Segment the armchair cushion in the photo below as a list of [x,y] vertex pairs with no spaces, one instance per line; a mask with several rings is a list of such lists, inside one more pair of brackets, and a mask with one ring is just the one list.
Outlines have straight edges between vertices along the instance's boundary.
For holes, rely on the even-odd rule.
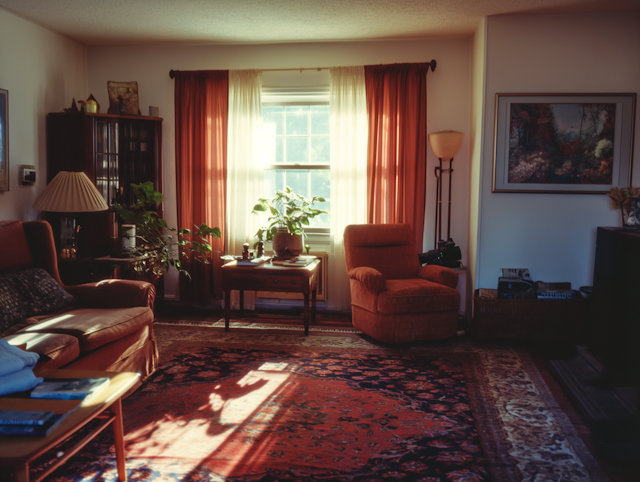
[[417,313],[423,313],[458,310],[459,306],[459,292],[447,286],[419,278],[399,280],[387,280],[387,291],[381,293],[378,299],[377,312],[384,314]]
[[358,267],[353,269],[348,273],[350,278],[362,283],[366,288],[376,293],[380,293],[387,290],[384,276],[376,269],[369,267]]

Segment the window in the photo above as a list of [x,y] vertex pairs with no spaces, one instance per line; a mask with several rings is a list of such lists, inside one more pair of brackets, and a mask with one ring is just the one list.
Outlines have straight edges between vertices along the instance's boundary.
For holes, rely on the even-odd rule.
[[[329,103],[318,104],[314,103],[265,103],[262,108],[265,137],[265,198],[272,198],[274,192],[288,186],[295,192],[309,198],[320,195],[327,200],[322,203],[317,203],[313,206],[330,212],[330,148],[329,125]],[[330,215],[321,215],[312,219],[310,227],[305,230],[308,235],[329,233]]]

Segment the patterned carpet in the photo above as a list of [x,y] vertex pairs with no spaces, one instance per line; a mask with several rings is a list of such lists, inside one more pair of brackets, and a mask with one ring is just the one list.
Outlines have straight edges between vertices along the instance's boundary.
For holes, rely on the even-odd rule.
[[[559,408],[527,353],[500,346],[480,346],[461,339],[399,347],[382,346],[359,334],[333,332],[304,334],[294,331],[231,329],[228,333],[218,327],[157,324],[157,335],[163,364],[150,382],[124,401],[128,480],[173,482],[287,480],[314,481],[478,481],[482,480],[563,481],[603,481],[607,479],[563,412]],[[64,471],[52,475],[48,481],[117,481],[109,437],[105,435],[69,463]]]

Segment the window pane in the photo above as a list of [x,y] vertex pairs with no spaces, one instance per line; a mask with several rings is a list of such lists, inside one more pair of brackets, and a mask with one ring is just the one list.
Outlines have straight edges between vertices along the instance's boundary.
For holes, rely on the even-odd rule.
[[286,135],[307,135],[309,131],[308,124],[309,118],[308,114],[309,110],[309,106],[285,106],[286,124]]
[[309,198],[309,171],[304,171],[294,170],[292,171],[286,171],[286,185],[292,189],[295,193]]
[[309,159],[308,148],[308,137],[286,137],[286,156],[285,163],[308,163]]
[[310,163],[325,163],[329,164],[330,160],[330,144],[329,137],[311,137],[311,150]]
[[320,196],[328,200],[330,196],[330,170],[313,170],[309,171],[310,175],[311,192],[309,197],[316,196]]
[[283,120],[284,110],[283,106],[263,106],[262,110],[263,114],[263,120],[265,124],[270,123],[276,126],[275,132],[278,136],[283,134]]
[[311,118],[311,134],[316,135],[329,135],[329,105],[320,105],[318,106],[310,106]]

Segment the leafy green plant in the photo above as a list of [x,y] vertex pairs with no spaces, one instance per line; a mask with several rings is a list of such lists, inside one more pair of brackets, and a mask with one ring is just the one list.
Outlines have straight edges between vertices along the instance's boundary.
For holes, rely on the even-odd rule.
[[136,265],[136,270],[150,273],[160,276],[171,268],[190,277],[189,273],[183,269],[179,254],[186,256],[193,252],[197,260],[204,263],[209,263],[208,254],[212,252],[212,248],[209,242],[209,237],[218,238],[222,235],[218,227],[211,228],[205,222],[198,226],[194,225],[195,230],[170,228],[166,221],[158,216],[157,207],[165,198],[161,193],[155,190],[153,182],[148,182],[131,185],[136,200],[133,206],[126,206],[115,202],[114,207],[119,223],[124,224],[136,224],[136,245],[130,255],[142,258]]
[[328,211],[312,208],[316,202],[325,202],[324,198],[320,196],[315,196],[310,200],[303,196],[295,193],[288,186],[283,190],[276,191],[275,197],[270,200],[261,197],[253,208],[252,213],[257,214],[264,212],[269,213],[268,226],[259,228],[255,236],[260,240],[271,241],[276,233],[278,227],[286,227],[289,234],[304,234],[304,227],[310,225],[310,219],[322,214],[329,214]]

